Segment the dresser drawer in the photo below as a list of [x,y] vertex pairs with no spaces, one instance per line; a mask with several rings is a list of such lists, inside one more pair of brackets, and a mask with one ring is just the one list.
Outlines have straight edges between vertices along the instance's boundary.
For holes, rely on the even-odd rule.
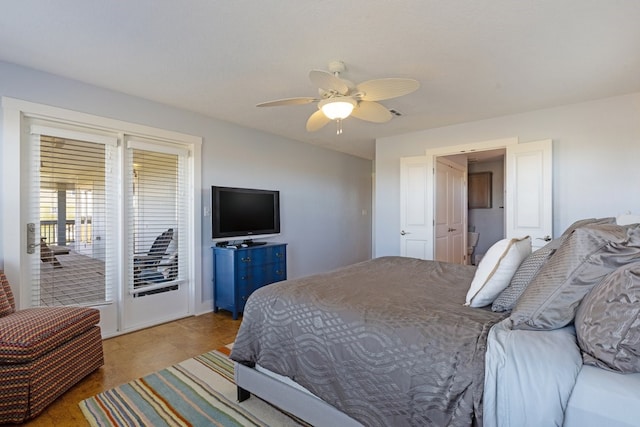
[[286,244],[280,243],[269,243],[265,245],[243,248],[237,248],[213,247],[214,278],[214,310],[223,309],[231,311],[234,319],[244,310],[244,306],[251,293],[263,286],[287,279],[286,251]]

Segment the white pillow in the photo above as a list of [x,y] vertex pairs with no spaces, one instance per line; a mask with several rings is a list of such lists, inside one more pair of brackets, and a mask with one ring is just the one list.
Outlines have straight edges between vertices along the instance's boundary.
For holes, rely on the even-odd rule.
[[491,304],[497,297],[509,284],[512,277],[521,263],[531,252],[531,240],[529,236],[519,239],[504,239],[497,242],[491,247],[483,257],[475,273],[474,278],[468,291],[465,305],[473,307],[482,307]]

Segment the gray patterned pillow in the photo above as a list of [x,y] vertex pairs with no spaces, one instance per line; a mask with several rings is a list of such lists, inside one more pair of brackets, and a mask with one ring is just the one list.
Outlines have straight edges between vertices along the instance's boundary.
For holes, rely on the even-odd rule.
[[607,369],[628,373],[640,373],[640,260],[619,268],[610,274],[583,299],[576,314],[575,325],[578,343],[583,352],[584,363]]
[[513,329],[548,330],[560,328],[572,322],[580,302],[585,295],[610,272],[640,256],[640,225],[621,226],[606,224],[580,227],[570,234],[553,256],[538,272],[517,302],[510,316],[513,323]]
[[556,249],[549,244],[530,254],[520,265],[513,276],[507,288],[501,292],[492,305],[492,311],[497,312],[509,311],[513,309],[518,299],[541,268],[553,254]]
[[616,224],[616,217],[606,217],[604,218],[593,218],[583,219],[576,221],[572,224],[562,233],[561,238],[562,239],[567,237],[576,229],[586,225],[591,225],[612,224]]
[[562,234],[559,238],[550,242],[542,248],[534,252],[526,259],[523,262],[514,275],[509,285],[496,299],[492,306],[492,310],[498,312],[509,311],[513,309],[518,299],[541,268],[568,237],[572,232],[581,227],[588,225],[615,224],[616,218],[613,217],[608,217],[604,218],[589,218],[576,221],[569,226]]

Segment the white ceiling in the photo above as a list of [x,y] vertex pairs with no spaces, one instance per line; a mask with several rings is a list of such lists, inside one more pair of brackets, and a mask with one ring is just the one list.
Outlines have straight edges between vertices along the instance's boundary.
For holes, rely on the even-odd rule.
[[[348,0],[109,0],[24,0],[3,2],[0,14],[0,59],[192,111],[248,127],[372,159],[375,138],[554,106],[640,91],[640,0]],[[403,114],[384,124],[367,123],[351,117],[343,122],[344,133],[338,137],[332,124],[315,133],[306,133],[305,122],[317,105],[256,108],[257,103],[286,97],[317,96],[317,90],[308,79],[309,69],[327,69],[328,62],[338,59],[345,62],[348,70],[342,76],[356,83],[382,77],[405,77],[418,79],[422,87],[412,94],[380,103]]]

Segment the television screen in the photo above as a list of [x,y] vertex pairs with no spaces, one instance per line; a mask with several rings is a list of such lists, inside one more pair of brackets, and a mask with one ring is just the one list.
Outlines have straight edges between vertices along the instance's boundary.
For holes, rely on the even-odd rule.
[[212,186],[211,198],[212,202],[212,235],[213,239],[241,237],[251,237],[262,235],[276,234],[280,232],[279,203],[279,191]]

